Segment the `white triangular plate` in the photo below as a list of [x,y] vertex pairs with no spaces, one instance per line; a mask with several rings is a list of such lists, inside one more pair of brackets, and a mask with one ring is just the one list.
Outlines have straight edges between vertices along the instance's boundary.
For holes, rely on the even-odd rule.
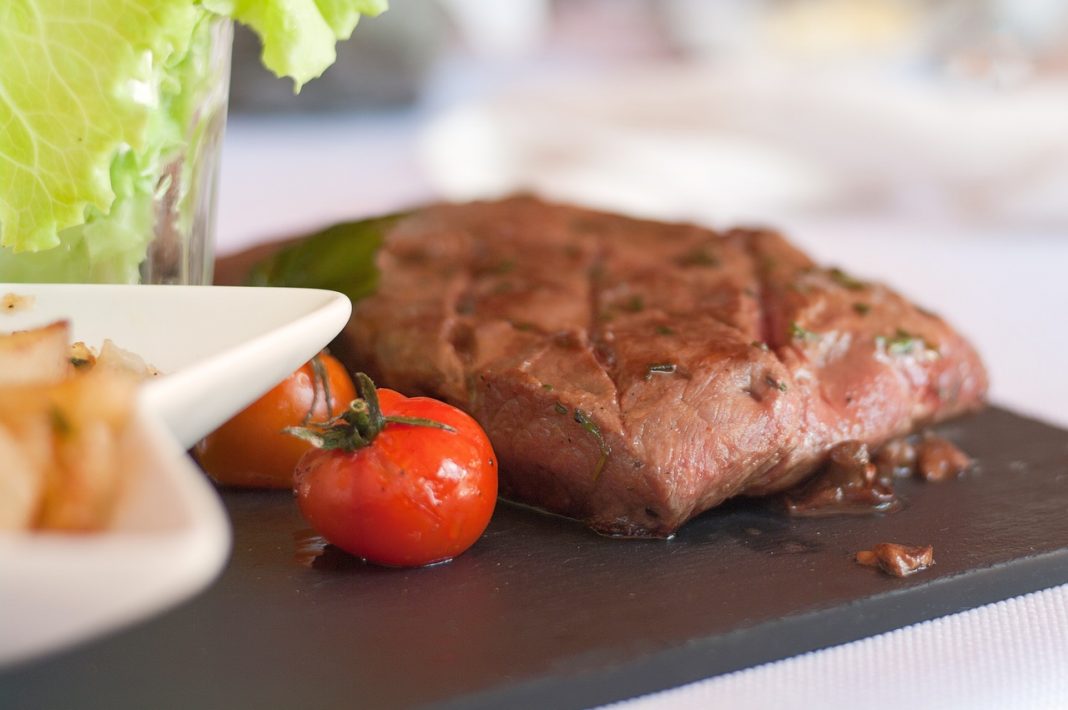
[[328,291],[216,287],[42,285],[0,284],[0,295],[8,293],[34,297],[32,306],[0,317],[0,332],[19,330],[66,318],[72,323],[73,337],[97,348],[107,338],[137,354],[166,374],[143,387],[128,444],[136,469],[111,529],[97,534],[0,533],[0,665],[22,661],[135,622],[175,604],[203,589],[220,572],[229,552],[230,529],[218,497],[184,450],[307,361],[340,331],[352,308],[346,296]]

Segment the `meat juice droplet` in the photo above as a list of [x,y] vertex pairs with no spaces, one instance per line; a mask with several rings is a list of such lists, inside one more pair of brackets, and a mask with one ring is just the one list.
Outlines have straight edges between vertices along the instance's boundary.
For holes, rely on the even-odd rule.
[[316,560],[323,556],[325,550],[329,543],[312,529],[304,529],[293,532],[294,546],[294,561],[301,566],[310,567],[316,566]]
[[350,554],[331,544],[324,538],[311,529],[302,529],[293,533],[294,545],[294,562],[301,566],[318,570],[334,571],[366,566],[368,564],[363,559]]

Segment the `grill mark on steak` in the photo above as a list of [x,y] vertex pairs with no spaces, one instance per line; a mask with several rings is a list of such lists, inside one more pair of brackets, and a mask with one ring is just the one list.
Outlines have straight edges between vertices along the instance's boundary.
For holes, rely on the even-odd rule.
[[475,296],[473,290],[473,277],[470,261],[464,263],[463,278],[463,284],[458,290],[458,295],[453,303],[452,314],[453,322],[448,335],[448,340],[457,356],[465,366],[470,366],[474,356],[475,338],[469,319],[474,313],[475,303]]
[[[779,233],[770,229],[751,227],[732,228],[724,235],[724,239],[736,244],[746,253],[752,265],[755,281],[753,298],[758,311],[758,339],[753,342],[765,344],[769,353],[779,362],[785,364],[782,354],[783,348],[790,347],[790,340],[787,336],[788,328],[781,317],[776,317],[776,310],[773,306],[781,297],[782,290],[791,286],[798,273],[812,268],[813,264],[806,256],[787,243]],[[794,383],[792,376],[786,386]]]
[[592,353],[613,386],[613,404],[618,412],[619,406],[619,385],[613,376],[614,354],[602,328],[602,319],[605,315],[603,300],[603,274],[607,258],[607,246],[600,232],[594,232],[597,245],[592,262],[586,272],[589,294],[589,316],[586,328],[586,334]]
[[[601,319],[604,313],[602,277],[607,259],[608,245],[599,229],[587,229],[595,241],[593,257],[586,271],[589,312],[584,336],[591,354],[612,387],[609,404],[616,417],[621,421],[621,412],[618,381],[614,378],[614,354],[609,341],[602,329]],[[620,446],[613,447],[610,437],[606,437],[599,423],[601,419],[596,411],[586,411],[576,406],[571,414],[574,420],[589,435],[595,438],[601,454],[594,471],[594,486],[600,483],[601,475],[615,449],[619,452]],[[625,443],[626,426],[624,422],[623,427]]]
[[[720,236],[687,226],[646,223],[622,217],[601,215],[605,229],[593,231],[600,242],[598,257],[591,272],[592,310],[591,328],[594,351],[615,389],[613,403],[620,413],[620,439],[628,445],[620,455],[634,457],[634,468],[644,468],[647,439],[669,437],[674,422],[689,418],[705,421],[710,430],[716,426],[715,418],[692,404],[685,394],[692,367],[680,353],[686,342],[703,343],[710,328],[737,342],[729,351],[747,350],[750,336],[739,329],[744,315],[730,299],[718,298],[732,274],[709,270],[721,265],[721,254],[713,260],[710,253],[713,242],[720,252]],[[703,454],[695,452],[696,456],[681,454],[670,455],[649,476],[657,476],[664,487],[663,496],[678,496],[671,481],[688,477]],[[649,277],[676,270],[685,256],[687,276],[684,283],[649,281]],[[657,243],[643,242],[648,247],[637,253],[621,240],[630,232],[645,236],[652,231]],[[650,516],[645,525],[667,528],[676,524],[680,511],[675,504],[672,517]],[[645,405],[650,396],[656,397],[667,388],[678,393],[668,403],[649,411]],[[669,333],[658,332],[658,323],[664,320],[686,324]],[[742,481],[731,481],[719,487],[716,496],[733,494]],[[650,378],[650,367],[660,364],[672,372]],[[707,496],[703,491],[687,491],[695,506]],[[619,353],[617,342],[629,345],[624,353]],[[629,347],[631,343],[646,343],[636,350]],[[692,255],[699,253],[707,257],[699,262]],[[698,438],[708,438],[708,430]]]

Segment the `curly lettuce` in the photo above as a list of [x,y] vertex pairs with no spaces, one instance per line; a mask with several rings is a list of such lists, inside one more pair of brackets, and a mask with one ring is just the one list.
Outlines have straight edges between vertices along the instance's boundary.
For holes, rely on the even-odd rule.
[[209,79],[205,58],[210,49],[211,27],[226,16],[248,25],[261,37],[264,63],[277,75],[293,79],[296,89],[323,72],[335,60],[335,42],[349,38],[361,15],[375,15],[386,9],[382,0],[96,0],[90,3],[61,0],[4,0],[0,5],[0,175],[0,280],[134,281],[152,235],[154,206],[167,168],[188,145],[197,105],[191,99]]
[[350,37],[361,15],[378,15],[387,8],[386,0],[202,0],[204,6],[219,14],[227,16],[247,25],[259,35],[263,49],[261,58],[265,66],[278,76],[293,78],[298,92],[302,85],[317,77],[336,60],[335,42]]

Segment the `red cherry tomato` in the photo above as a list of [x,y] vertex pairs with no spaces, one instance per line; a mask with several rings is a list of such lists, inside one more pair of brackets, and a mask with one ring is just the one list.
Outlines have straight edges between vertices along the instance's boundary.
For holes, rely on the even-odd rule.
[[295,471],[295,490],[301,512],[315,530],[335,546],[371,562],[392,566],[420,566],[451,559],[471,546],[482,535],[493,513],[497,494],[497,461],[489,441],[481,427],[467,414],[443,402],[423,397],[408,398],[392,390],[375,390],[367,376],[357,374],[357,386],[362,397],[334,427],[317,427],[304,432],[326,448],[315,448],[302,457]]
[[262,397],[195,445],[195,456],[206,473],[219,484],[245,487],[292,488],[294,468],[300,459],[313,445],[284,433],[284,428],[328,420],[344,411],[355,395],[354,385],[344,366],[329,354],[321,353],[297,370]]

